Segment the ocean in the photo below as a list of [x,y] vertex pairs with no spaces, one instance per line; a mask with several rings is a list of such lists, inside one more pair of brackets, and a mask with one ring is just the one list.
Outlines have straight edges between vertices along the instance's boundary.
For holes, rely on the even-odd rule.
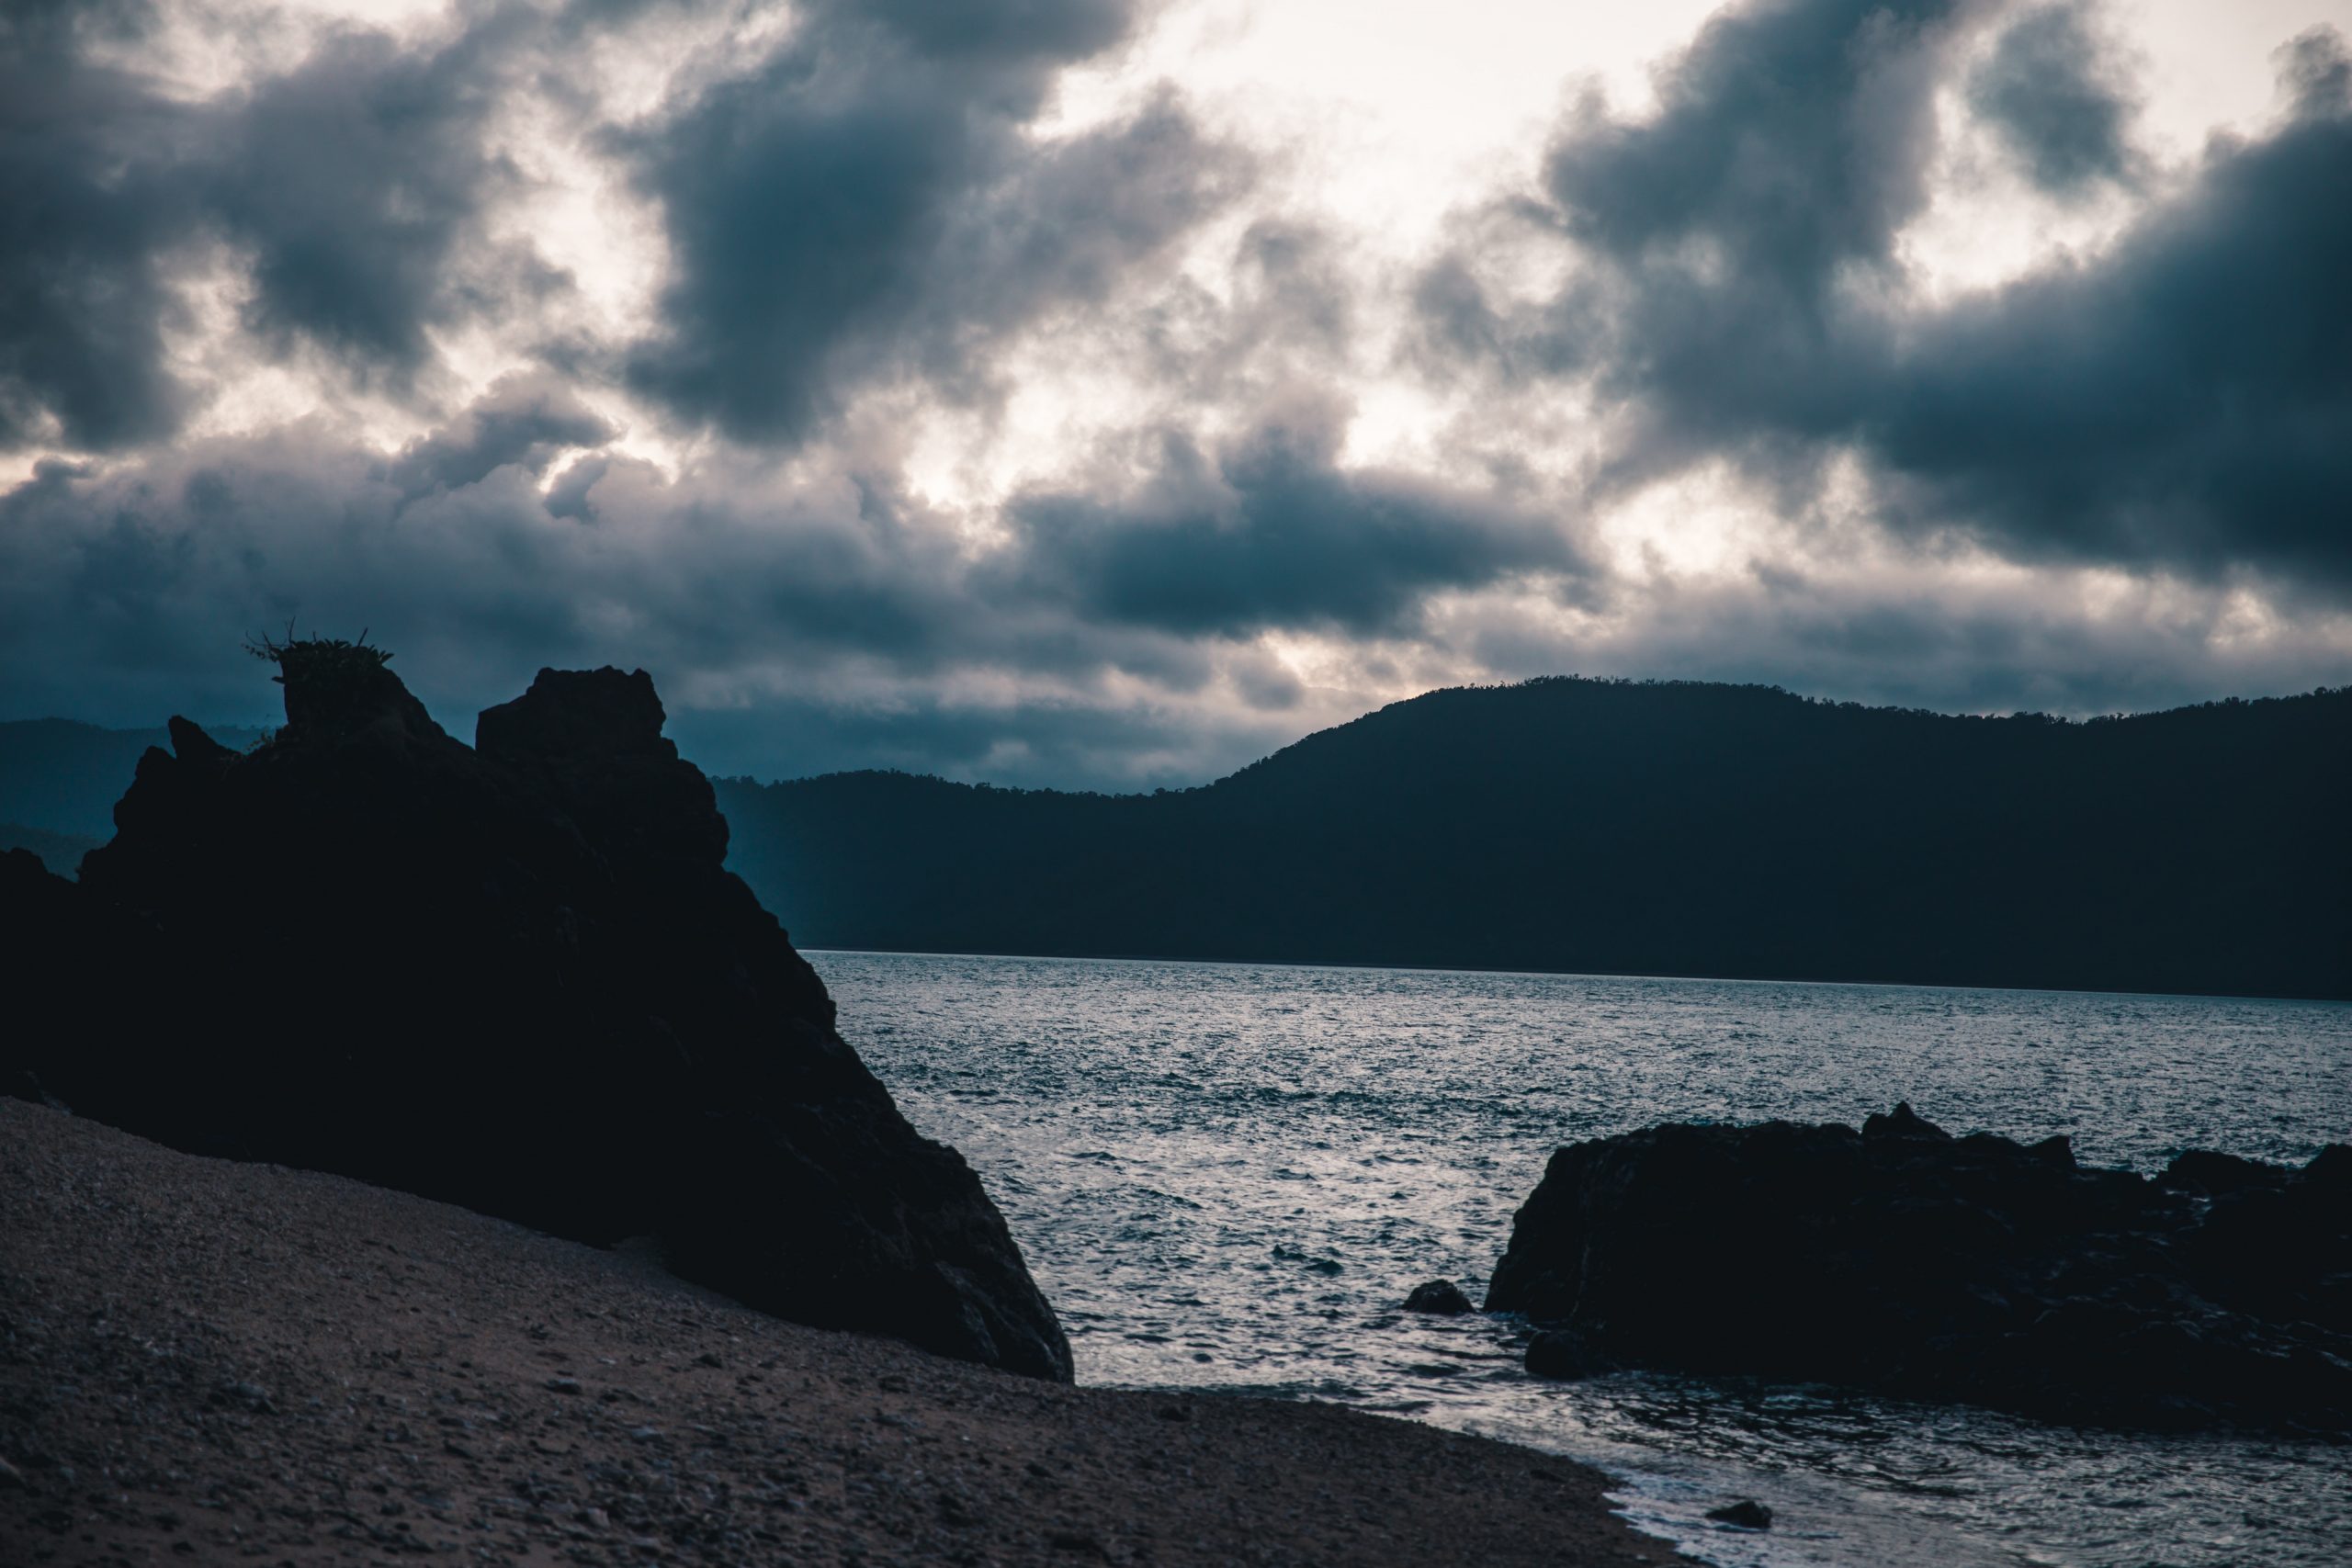
[[[2229,1436],[2161,1437],[2055,1427],[1966,1407],[1908,1404],[1834,1390],[1628,1373],[1569,1385],[1532,1381],[1519,1367],[1525,1326],[1507,1319],[1425,1317],[1398,1310],[1414,1284],[1452,1277],[1476,1300],[1555,1145],[1668,1121],[1860,1121],[1903,1100],[1950,1131],[2071,1136],[2079,1160],[2153,1171],[2185,1146],[2295,1162],[2352,1134],[2352,1006],[2254,999],[1297,966],[813,952],[808,954],[840,1004],[842,1029],[921,1131],[959,1147],[982,1176],[1070,1335],[1081,1383],[1333,1401],[1587,1460],[1622,1478],[1619,1498],[1634,1521],[1721,1568],[1987,1563],[2109,1568],[2343,1564],[2352,1535],[2352,1451],[2328,1445]],[[1703,1512],[1738,1495],[1775,1509],[1769,1533],[1709,1525]]]

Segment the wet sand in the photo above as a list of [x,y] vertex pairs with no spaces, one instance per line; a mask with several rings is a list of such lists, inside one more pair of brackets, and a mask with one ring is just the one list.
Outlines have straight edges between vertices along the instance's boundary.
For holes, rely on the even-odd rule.
[[1607,1510],[1598,1472],[1545,1454],[1329,1406],[1052,1386],[937,1358],[894,1342],[780,1323],[671,1277],[650,1255],[573,1245],[449,1206],[323,1175],[193,1157],[40,1107],[0,1100],[0,1562],[25,1563],[514,1562],[556,1563],[978,1564],[1636,1564],[1681,1561]]

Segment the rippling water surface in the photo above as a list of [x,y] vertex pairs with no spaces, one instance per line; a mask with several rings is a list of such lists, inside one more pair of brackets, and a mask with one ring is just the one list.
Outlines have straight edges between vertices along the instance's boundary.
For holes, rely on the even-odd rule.
[[[1570,1385],[1535,1382],[1519,1370],[1523,1332],[1506,1320],[1426,1318],[1395,1310],[1418,1281],[1453,1276],[1476,1298],[1554,1145],[1669,1120],[1851,1122],[1904,1099],[1948,1130],[2072,1135],[2079,1159],[2152,1170],[2184,1146],[2298,1162],[2352,1132],[2352,1007],[2256,1000],[1273,966],[812,953],[852,1039],[922,1131],[957,1145],[981,1172],[1071,1335],[1082,1382],[1321,1397],[1589,1459],[1623,1477],[1629,1513],[1717,1564],[2340,1565],[2352,1561],[2352,1452],[2314,1444],[2086,1433],[1977,1412],[1799,1390],[1630,1374]],[[1701,1516],[1732,1494],[1761,1497],[1779,1516],[1769,1535],[1710,1528]]]

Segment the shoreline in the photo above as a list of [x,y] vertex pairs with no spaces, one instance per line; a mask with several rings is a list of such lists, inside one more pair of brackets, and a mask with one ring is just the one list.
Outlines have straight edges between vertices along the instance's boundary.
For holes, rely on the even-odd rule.
[[379,1562],[423,1557],[521,1562],[906,1563],[1623,1564],[1687,1562],[1610,1509],[1599,1471],[1535,1450],[1321,1404],[1057,1386],[938,1358],[898,1342],[787,1324],[675,1279],[639,1249],[599,1250],[413,1196],[325,1175],[191,1156],[53,1110],[0,1100],[0,1535],[26,1562]]
[[1938,982],[1664,973],[1633,973],[1351,961],[1151,955],[1145,953],[1057,953],[834,946],[819,943],[802,944],[796,940],[795,949],[803,955],[978,959],[1234,968],[1238,967],[1564,980],[1655,982],[1742,986],[1951,992],[1989,995],[2080,997],[2123,1000],[2260,1002],[2352,1009],[2352,996],[2094,989],[2056,987],[2012,987]]

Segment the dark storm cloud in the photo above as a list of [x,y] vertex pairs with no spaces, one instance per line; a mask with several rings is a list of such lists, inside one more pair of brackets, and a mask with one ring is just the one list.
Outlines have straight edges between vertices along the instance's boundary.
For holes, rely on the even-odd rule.
[[2082,5],[2055,5],[2029,12],[2004,29],[1991,56],[1970,73],[1968,98],[1977,115],[1996,129],[2039,186],[2054,192],[2073,192],[2101,180],[2120,181],[2132,177],[2139,161],[2127,138],[2131,106],[2115,65]]
[[178,418],[183,395],[162,367],[164,324],[169,306],[156,252],[184,230],[189,212],[169,172],[174,151],[192,130],[187,112],[158,98],[137,78],[82,62],[76,40],[107,18],[53,0],[0,18],[0,451],[53,436],[82,449],[114,448],[168,431]]
[[1924,508],[1962,516],[2017,548],[2219,572],[2236,562],[2352,589],[2352,106],[2339,87],[2271,136],[2220,152],[2186,192],[2146,217],[2097,265],[2053,270],[1939,313],[1858,385],[1854,430],[1890,469],[1924,488]]
[[1210,455],[1179,434],[1163,437],[1160,463],[1138,493],[1113,501],[1087,491],[1036,492],[1016,498],[1006,510],[1022,533],[1022,547],[990,574],[1012,594],[1058,601],[1086,619],[1155,628],[1184,636],[1247,637],[1267,629],[1332,629],[1368,635],[1400,629],[1433,591],[1480,588],[1515,571],[1586,570],[1567,530],[1550,519],[1506,504],[1485,493],[1402,474],[1341,468],[1335,461],[1336,427],[1321,418],[1269,424]]
[[833,490],[781,491],[736,474],[672,484],[642,464],[614,456],[575,497],[591,521],[552,515],[539,487],[560,449],[602,430],[555,398],[537,405],[510,389],[389,460],[328,432],[299,425],[254,437],[184,443],[100,473],[56,466],[0,498],[0,711],[135,714],[146,692],[157,706],[213,706],[252,688],[236,653],[238,637],[294,617],[345,636],[368,625],[424,689],[468,702],[542,665],[628,660],[670,671],[727,671],[758,660],[816,668],[848,651],[916,667],[940,644],[969,644],[945,571],[952,559]]
[[[1596,98],[1582,102],[1549,154],[1544,182],[1561,222],[1580,242],[1622,261],[1646,257],[1680,265],[1722,262],[1802,303],[1815,299],[1841,262],[1884,260],[1895,230],[1926,201],[1925,161],[1934,138],[1932,87],[1950,21],[1978,7],[1961,0],[1787,0],[1734,10],[1711,19],[1675,65],[1658,77],[1659,110],[1653,119],[1631,125],[1612,119]],[[1713,254],[1690,256],[1693,241]]]
[[1589,105],[1567,123],[1548,164],[1544,221],[1574,239],[1585,265],[1558,297],[1525,310],[1493,308],[1458,259],[1422,282],[1423,342],[1482,360],[1507,377],[1579,375],[1616,407],[1630,434],[1601,471],[1603,490],[1724,458],[1801,499],[1826,460],[1854,452],[1869,462],[1883,522],[1916,530],[1962,528],[2004,552],[2211,574],[2244,566],[2305,583],[2352,586],[2352,119],[2339,38],[2311,34],[2285,57],[2293,112],[2266,136],[2214,144],[2192,176],[2144,209],[2106,250],[1939,306],[1916,301],[1896,265],[1895,236],[1922,209],[1932,141],[1932,90],[1951,61],[1959,7],[1804,0],[1721,17],[1661,80],[1661,112],[1650,122],[1620,123]]
[[1511,375],[1588,377],[1616,401],[1650,404],[1642,439],[1619,453],[1608,478],[1623,484],[1748,443],[1758,406],[1798,426],[1840,420],[1843,406],[1806,371],[1839,351],[1845,295],[1891,282],[1896,233],[1925,207],[1936,129],[1934,92],[1967,22],[1995,0],[1769,0],[1714,16],[1685,51],[1656,73],[1657,109],[1648,120],[1621,121],[1590,92],[1566,117],[1545,158],[1540,192],[1512,213],[1571,242],[1589,265],[1548,302],[1503,313],[1490,304],[1464,252],[1442,257],[1425,270],[1416,291],[1422,362],[1440,371],[1447,355],[1475,355]]
[[165,362],[165,335],[180,310],[171,286],[204,244],[225,244],[243,265],[250,285],[246,325],[277,351],[314,344],[362,375],[409,376],[429,358],[428,331],[560,282],[526,256],[480,244],[478,220],[512,175],[482,146],[507,53],[531,23],[521,10],[486,7],[448,44],[410,51],[374,32],[332,35],[290,71],[199,104],[176,101],[143,77],[89,62],[91,43],[135,38],[151,13],[132,5],[74,6],[53,2],[13,16],[0,38],[0,448],[41,444],[105,451],[171,434],[193,403]]
[[[1547,370],[1594,373],[1605,392],[1647,404],[1644,439],[1620,456],[1619,475],[1628,479],[1741,447],[1761,424],[1807,433],[1847,418],[1838,372],[1850,297],[1887,277],[1899,229],[1925,207],[1935,130],[1933,91],[1954,41],[1954,17],[1976,9],[1960,0],[1783,0],[1719,14],[1658,82],[1659,113],[1640,124],[1618,122],[1589,98],[1574,112],[1545,162],[1547,214],[1595,263],[1537,321],[1524,357]],[[1455,301],[1453,335],[1475,330]]]
[[[579,4],[560,13],[486,0],[416,42],[361,29],[325,32],[299,62],[196,103],[84,62],[96,12],[10,13],[6,62],[26,89],[1,102],[0,225],[23,220],[25,243],[0,255],[0,438],[119,451],[107,466],[50,465],[0,500],[0,710],[143,719],[168,707],[255,716],[239,637],[292,618],[345,635],[366,624],[423,692],[456,708],[506,694],[542,662],[641,662],[668,675],[676,710],[775,714],[782,737],[839,735],[838,759],[895,757],[923,735],[935,762],[991,756],[1012,769],[1080,766],[1127,778],[1121,759],[1179,749],[1172,710],[1144,718],[1135,691],[1195,703],[1235,671],[1245,713],[1296,702],[1295,682],[1248,649],[1223,653],[1079,594],[1046,560],[1048,543],[1014,519],[998,567],[981,570],[953,524],[910,498],[895,461],[809,439],[847,398],[873,385],[965,401],[993,397],[1009,333],[1067,319],[1098,348],[1126,329],[1092,319],[1148,263],[1245,186],[1248,160],[1206,134],[1168,91],[1080,135],[1036,136],[1032,125],[1057,71],[1119,43],[1136,13],[1127,0],[1012,0],[1007,5],[812,4],[776,52],[714,81],[695,66],[651,119],[615,131],[563,62],[601,30],[694,21],[658,6]],[[563,286],[529,254],[492,245],[489,220],[524,184],[493,147],[504,94],[536,91],[638,178],[661,212],[674,268],[651,336],[616,344],[578,328],[535,342],[534,292]],[[379,453],[329,411],[249,434],[165,443],[200,400],[166,369],[176,286],[226,258],[245,295],[237,355],[300,358],[432,418],[437,334],[494,320],[526,367],[392,454]],[[620,432],[582,395],[612,370],[677,414],[729,434],[673,475],[615,448]],[[1366,487],[1385,571],[1455,581],[1478,573],[1443,557],[1435,494],[1402,480]],[[1322,453],[1237,471],[1302,518],[1285,559],[1305,573],[1308,547],[1352,548],[1337,515],[1348,490]],[[1270,225],[1245,243],[1256,306],[1303,276],[1304,230]],[[1238,612],[1256,625],[1327,613],[1294,591]],[[1216,343],[1261,330],[1218,320]],[[773,772],[786,756],[744,743]],[[977,679],[988,696],[944,694]]]
[[0,498],[0,713],[57,712],[77,690],[86,709],[122,714],[150,684],[246,690],[236,638],[294,615],[342,632],[367,624],[438,689],[470,696],[543,664],[624,660],[718,678],[749,669],[838,671],[851,665],[897,682],[985,668],[1083,682],[1122,670],[1171,690],[1196,689],[1210,674],[1201,651],[1148,628],[1089,623],[1057,604],[990,593],[953,530],[883,480],[845,469],[786,482],[763,462],[716,460],[678,479],[608,448],[592,450],[558,473],[557,457],[612,434],[557,385],[528,378],[510,381],[389,459],[326,429],[298,424],[251,436],[180,443],[103,470],[53,463]]
[[866,19],[881,22],[923,55],[1030,66],[1088,57],[1118,41],[1128,31],[1139,8],[1135,0],[980,0],[977,3],[944,3],[940,0],[823,0],[811,10],[833,24]]
[[[0,20],[0,446],[117,449],[174,433],[203,389],[180,385],[164,353],[179,306],[174,286],[223,248],[246,286],[243,327],[268,354],[316,351],[362,384],[403,396],[433,361],[435,332],[485,318],[514,322],[569,283],[525,245],[490,241],[487,220],[524,182],[490,143],[501,103],[525,82],[541,83],[593,122],[597,107],[564,82],[563,60],[604,28],[643,22],[627,7],[581,6],[559,14],[495,0],[461,9],[449,33],[420,45],[368,30],[329,31],[296,65],[199,103],[176,101],[150,81],[89,62],[92,41],[135,38],[150,14],[138,6],[41,0]],[[610,135],[662,209],[678,269],[650,341],[524,345],[578,372],[619,360],[632,383],[687,418],[749,440],[798,439],[866,379],[910,374],[964,398],[989,390],[988,349],[1012,328],[1102,300],[1131,267],[1187,231],[1238,188],[1245,161],[1208,138],[1168,96],[1087,135],[1039,141],[1027,130],[1057,70],[1119,42],[1134,21],[1127,0],[1033,0],[948,6],[904,1],[811,6],[775,54],[740,76],[688,90],[651,129]]]
[[[475,484],[503,466],[522,465],[535,474],[543,470],[560,448],[602,446],[617,434],[609,423],[586,407],[569,388],[552,378],[514,376],[502,381],[447,426],[413,443],[390,467],[390,476],[406,502],[430,493]],[[573,488],[582,491],[594,479],[584,476]]]
[[745,77],[716,85],[628,146],[665,216],[678,270],[663,296],[662,331],[630,356],[630,381],[682,414],[746,440],[796,439],[835,411],[853,384],[892,371],[920,372],[951,387],[973,378],[979,346],[1050,310],[1098,301],[1125,268],[1191,228],[1234,187],[1238,156],[1211,141],[1164,96],[1131,119],[1041,148],[1023,133],[1054,72],[1122,37],[1132,8],[1075,0],[1036,0],[1003,6],[904,4],[823,6],[808,16],[780,51]]
[[294,619],[344,636],[368,626],[424,695],[459,715],[517,689],[540,664],[628,662],[655,669],[714,764],[778,773],[858,762],[918,764],[1029,781],[1168,782],[1233,765],[1291,734],[1304,693],[1295,675],[1247,640],[1267,628],[1379,633],[1404,628],[1429,592],[1481,587],[1517,569],[1570,575],[1581,564],[1557,524],[1469,490],[1334,466],[1331,423],[1300,415],[1205,454],[1181,442],[1127,505],[1090,502],[1082,491],[1026,497],[1005,515],[1008,537],[980,555],[891,480],[847,469],[783,480],[771,464],[716,461],[676,479],[610,448],[608,428],[549,379],[518,378],[389,459],[315,428],[181,444],[102,470],[55,464],[0,499],[0,714],[72,711],[124,723],[172,709],[250,720],[267,697],[237,649],[240,637]]
[[[549,662],[650,668],[691,751],[714,768],[776,775],[878,763],[1017,782],[1126,785],[1206,778],[1406,684],[1567,670],[1769,678],[1859,698],[2098,707],[2147,670],[2166,695],[2296,683],[2343,645],[2340,622],[2255,638],[2278,662],[2229,662],[2213,591],[2100,620],[2054,571],[1983,592],[1923,567],[1955,526],[2007,553],[2345,581],[2346,64],[2324,38],[2289,57],[2291,119],[2180,171],[2142,160],[2096,17],[1981,0],[1787,0],[1718,16],[1659,77],[1657,114],[1634,123],[1589,100],[1562,124],[1529,199],[1476,215],[1480,232],[1567,254],[1566,284],[1532,307],[1497,305],[1475,242],[1419,276],[1410,366],[1460,400],[1442,478],[1347,457],[1356,381],[1388,342],[1393,296],[1355,237],[1252,183],[1261,167],[1167,90],[1076,134],[1040,124],[1057,73],[1126,40],[1146,0],[811,0],[763,55],[730,57],[745,16],[663,0],[467,0],[417,32],[319,31],[300,57],[198,102],[95,61],[146,26],[141,4],[0,5],[0,446],[86,453],[0,495],[0,716],[264,718],[272,693],[238,642],[288,621],[342,636],[367,626],[454,729]],[[1987,294],[1928,307],[1905,272],[1904,230],[1927,209],[1939,101],[1962,103],[2050,192],[2143,203],[2111,246]],[[1795,517],[1851,528],[1865,565],[1808,577],[1832,551],[1718,585],[1607,569],[1588,521],[1645,479],[1715,464],[1780,485]],[[626,330],[505,232],[531,178],[499,150],[514,128],[533,170],[595,156],[646,199],[672,270]],[[1014,372],[1049,355],[1119,386],[1121,404],[1072,410],[1086,457],[988,509],[932,502],[906,471],[912,435],[983,427]],[[238,435],[182,435],[212,391],[275,360],[324,387],[313,413]],[[680,61],[668,102],[616,126],[591,54],[647,45]],[[1598,393],[1600,456],[1565,472],[1539,382],[1561,377]],[[1916,532],[1917,549],[1821,503],[1814,480],[1849,453],[1866,460],[1877,523]],[[485,342],[512,373],[453,407]],[[236,292],[180,316],[182,289],[226,275]],[[425,432],[390,450],[361,422]]]
[[426,332],[491,302],[489,294],[553,281],[519,256],[504,258],[521,277],[503,278],[461,253],[483,212],[513,176],[483,146],[483,123],[499,89],[502,46],[518,25],[494,13],[441,49],[415,52],[373,32],[331,38],[299,67],[217,114],[211,144],[189,172],[209,218],[232,243],[250,253],[254,292],[247,325],[281,344],[306,340],[363,369],[413,373],[431,354]]
[[582,457],[567,467],[548,488],[544,502],[549,515],[579,522],[593,522],[599,513],[590,494],[612,468],[612,458],[600,454]]

